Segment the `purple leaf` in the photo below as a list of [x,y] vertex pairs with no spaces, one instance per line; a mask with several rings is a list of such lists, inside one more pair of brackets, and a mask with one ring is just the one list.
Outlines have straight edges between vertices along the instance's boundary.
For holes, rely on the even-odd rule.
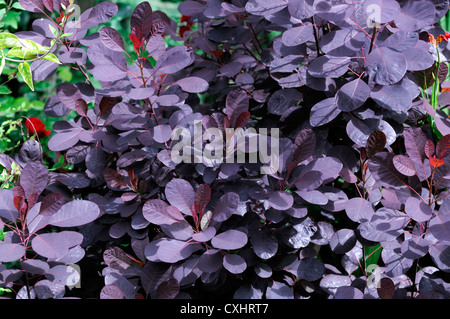
[[417,127],[413,127],[404,131],[404,138],[405,148],[407,153],[409,157],[413,162],[415,167],[418,174],[421,179],[428,177],[430,173],[429,166],[422,165],[426,157],[425,152],[425,144],[428,139],[421,129]]
[[100,294],[100,299],[125,299],[125,296],[121,289],[117,286],[113,284],[107,284],[101,289]]
[[341,57],[350,56],[362,48],[365,42],[366,38],[365,34],[359,30],[347,29],[343,29],[339,30],[334,30],[325,34],[322,38],[320,42],[320,49],[328,55],[337,57]]
[[365,101],[371,96],[371,91],[369,87],[365,82],[360,79],[356,79],[347,83],[341,87],[338,91],[336,95],[336,104],[338,108],[342,111],[349,112],[354,110],[358,108],[365,103]]
[[359,299],[363,299],[363,294],[360,289],[354,287],[348,286],[345,286],[337,288],[336,292],[334,296],[334,299],[353,299],[351,300]]
[[270,231],[264,230],[260,230],[253,233],[250,239],[254,251],[256,255],[262,259],[269,259],[273,257],[277,253],[278,249],[278,241],[274,235]]
[[388,85],[384,86],[375,86],[371,92],[370,97],[380,106],[388,110],[392,111],[401,112],[405,112],[409,110],[412,104],[412,99],[407,89],[399,85]]
[[310,120],[310,124],[314,127],[321,126],[330,122],[338,116],[342,111],[337,107],[336,98],[332,97],[323,100],[315,104],[311,109]]
[[89,171],[89,172],[98,177],[102,176],[104,175],[104,171],[106,164],[106,155],[101,146],[93,146],[88,152],[85,160],[86,166],[86,167]]
[[278,210],[286,210],[292,207],[294,200],[293,196],[289,193],[284,191],[277,191],[270,194],[269,197],[268,201],[271,207]]
[[375,212],[372,203],[365,199],[356,197],[349,199],[345,207],[345,210],[348,217],[352,220],[356,222],[363,223],[361,222],[367,221],[371,219]]
[[379,283],[379,287],[377,287],[377,292],[378,294],[381,299],[391,299],[394,297],[395,293],[395,287],[394,283],[390,278],[386,277],[380,279]]
[[43,13],[44,11],[44,5],[42,0],[19,0],[20,5],[26,10],[32,12],[36,12]]
[[405,57],[402,53],[394,51],[389,48],[385,47],[381,47],[373,50],[368,56],[365,63],[365,67],[370,78],[378,84],[383,85],[389,85],[394,84],[400,81],[404,76],[407,70],[407,62]]
[[418,71],[425,70],[431,67],[435,63],[433,56],[427,51],[421,48],[414,48],[412,49],[407,49],[404,51],[402,51],[406,59],[407,63],[407,70],[412,71]]
[[415,169],[414,164],[410,158],[406,156],[402,155],[395,155],[393,158],[393,163],[395,168],[402,174],[406,176],[413,176],[417,173]]
[[181,46],[177,46],[175,47],[169,48],[166,52],[162,54],[158,60],[156,66],[155,64],[155,69],[161,74],[172,74],[177,72],[190,65],[193,61],[194,57],[191,51],[187,47]]
[[226,98],[226,114],[230,121],[231,127],[235,127],[236,122],[240,114],[246,111],[248,111],[249,107],[249,98],[244,90],[236,89],[232,89],[228,94]]
[[80,139],[80,134],[85,131],[82,127],[74,127],[73,128],[60,132],[53,136],[51,138],[48,143],[48,147],[53,151],[57,152],[66,150],[70,148],[76,144]]
[[194,200],[195,194],[194,190],[189,182],[185,180],[181,179],[173,179],[166,185],[165,192],[166,197],[170,204],[174,206],[180,210],[183,214],[187,215],[191,215],[191,211]]
[[350,3],[346,1],[342,0],[335,1],[331,3],[328,1],[323,0],[319,0],[314,2],[314,9],[316,10],[316,14],[320,17],[327,20],[332,21],[339,21],[343,20],[349,16],[352,12]]
[[97,204],[93,202],[86,200],[74,200],[70,202],[65,204],[64,204],[58,212],[52,215],[49,223],[55,226],[64,227],[70,227],[79,226],[90,223],[96,219],[100,214],[100,210]]
[[[351,61],[349,57],[332,57],[325,55],[321,56],[321,57],[314,59],[311,63],[309,67],[308,72],[311,76],[318,78],[326,78],[330,77],[333,78],[337,78],[345,74],[348,70],[348,66]],[[405,62],[405,72],[406,70],[406,60]]]
[[24,188],[25,196],[28,200],[33,193],[41,194],[46,187],[48,182],[48,171],[46,167],[42,162],[38,161],[32,161],[27,164],[23,169],[20,178],[20,185]]
[[228,270],[230,273],[234,274],[238,274],[242,273],[246,270],[247,266],[247,264],[244,258],[239,255],[235,254],[228,254],[224,256],[223,260],[223,264],[224,268]]
[[378,46],[384,47],[388,47],[396,51],[405,53],[407,52],[414,51],[416,50],[407,50],[413,48],[419,40],[419,36],[417,32],[398,31],[390,36],[383,42]]
[[246,11],[252,14],[264,16],[271,15],[283,9],[288,6],[288,1],[284,0],[270,1],[272,0],[251,0],[246,3],[245,7]]
[[80,99],[82,99],[82,95],[79,89],[74,85],[70,83],[62,83],[64,84],[60,84],[57,88],[57,95],[60,102],[66,107],[70,109],[74,110],[76,106],[76,102]]
[[171,129],[170,125],[158,125],[153,128],[153,138],[156,142],[160,143],[164,143],[168,141],[171,137],[172,133],[172,127]]
[[153,18],[153,14],[151,6],[149,2],[145,1],[137,5],[133,11],[131,15],[130,24],[130,28],[132,31],[136,27],[139,31],[143,38],[147,38],[150,34],[152,30]]
[[379,184],[388,188],[400,188],[407,185],[407,179],[404,175],[399,173],[393,164],[393,160],[394,154],[386,152],[382,152],[375,155],[369,162],[369,169],[375,179]]
[[42,59],[41,60],[37,60],[33,62],[32,62],[31,66],[32,76],[33,80],[38,81],[45,81],[52,76],[53,76],[58,68],[59,64],[56,63],[48,60]]
[[276,281],[272,281],[267,288],[266,293],[266,295],[265,295],[267,299],[292,299],[294,298],[294,294],[292,288],[281,282]]
[[330,239],[330,248],[337,254],[344,254],[349,251],[355,246],[356,242],[356,236],[355,232],[351,229],[341,229],[334,233]]
[[124,42],[122,37],[118,31],[110,27],[102,27],[99,31],[100,39],[103,44],[108,48],[111,50],[119,52],[125,51],[125,47]]
[[56,265],[51,268],[46,272],[45,276],[49,279],[56,283],[62,284],[70,287],[76,285],[80,280],[80,274],[74,267],[67,265]]
[[212,238],[211,243],[213,247],[220,249],[232,250],[241,248],[247,244],[248,238],[246,234],[242,232],[237,230],[232,229],[221,233]]
[[304,23],[306,24],[289,29],[283,33],[282,38],[282,43],[285,45],[290,47],[299,45],[304,43],[312,39],[313,39],[313,25],[310,23]]
[[366,143],[366,148],[367,156],[369,159],[373,157],[376,154],[384,150],[384,149],[386,145],[387,138],[385,133],[379,130],[375,130],[370,133]]
[[150,242],[145,249],[145,254],[148,260],[152,260],[159,260],[163,262],[171,263],[175,263],[179,261],[187,258],[193,253],[201,248],[201,246],[197,244],[191,244],[186,242],[173,239],[166,238],[162,238]]
[[43,5],[44,3],[45,8],[51,12],[53,12],[54,5],[54,1],[52,0],[43,0]]
[[48,263],[41,260],[35,259],[29,259],[22,261],[20,265],[22,269],[29,273],[39,275],[46,273],[50,268],[49,264]]
[[40,214],[44,216],[51,216],[58,212],[61,207],[66,203],[66,197],[63,195],[59,193],[51,193],[47,195],[42,199],[42,200],[39,213]]
[[208,227],[208,228],[200,232],[193,234],[192,237],[193,240],[199,242],[206,242],[210,240],[214,237],[216,233],[216,229],[213,227]]
[[394,21],[396,26],[400,29],[406,31],[415,31],[424,28],[424,27],[434,23],[436,13],[435,6],[430,1],[423,0],[419,1],[409,1],[405,2],[398,15],[395,16]]
[[277,91],[273,93],[268,102],[268,109],[269,113],[278,115],[282,115],[288,108],[297,104],[302,99],[303,95],[295,89],[283,89]]
[[199,77],[193,76],[189,77],[183,78],[175,82],[174,84],[179,85],[185,92],[192,93],[197,93],[204,92],[208,90],[209,85],[207,81]]
[[375,22],[383,24],[383,23],[387,23],[395,19],[398,15],[400,11],[400,6],[398,2],[393,0],[366,0],[363,5],[365,13]]
[[395,277],[400,276],[404,274],[410,269],[412,265],[414,260],[402,256],[394,253],[386,260],[385,265],[386,265],[385,272],[389,277]]
[[145,202],[145,203],[142,209],[142,212],[145,219],[154,224],[158,225],[167,224],[171,224],[177,220],[173,218],[167,213],[167,209],[169,205],[165,202],[159,199],[152,199]]
[[46,279],[37,282],[34,287],[34,291],[38,299],[59,299],[63,297],[65,293],[65,285],[58,283],[56,283]]
[[216,221],[221,222],[226,220],[234,213],[238,210],[239,202],[240,204],[240,199],[238,194],[233,192],[229,192],[221,196],[217,202],[214,208],[213,213],[213,219]]
[[19,214],[14,204],[14,195],[12,190],[10,189],[0,189],[0,217],[4,218],[10,221],[15,222],[19,216]]
[[313,1],[305,0],[290,0],[288,4],[288,10],[292,17],[299,20],[303,20],[312,17],[314,14]]
[[173,299],[177,296],[180,291],[180,285],[178,281],[174,278],[173,277],[168,280],[163,282],[158,286],[157,291],[157,299]]
[[0,262],[12,262],[18,260],[24,256],[25,252],[25,248],[20,244],[6,243],[0,242]]
[[199,270],[200,270],[206,273],[214,273],[218,271],[222,268],[223,264],[223,256],[219,249],[207,249],[209,250],[205,251],[199,259],[198,266]]
[[33,238],[31,245],[34,251],[40,255],[47,258],[59,258],[63,256],[68,253],[70,248],[74,247],[81,244],[84,236],[77,232],[71,231],[63,231],[58,233],[46,233],[40,234]]
[[438,158],[443,158],[449,154],[450,154],[450,134],[446,134],[448,135],[443,136],[437,143],[436,147],[435,152]]
[[106,249],[103,254],[103,259],[106,264],[107,265],[112,268],[118,270],[125,270],[129,268],[131,268],[131,261],[129,257],[127,255],[124,250],[123,251],[120,247],[114,246],[113,246]]
[[120,80],[126,77],[129,71],[128,72],[126,57],[122,53],[110,50],[107,50],[105,46],[100,42],[96,42],[94,45],[90,46],[87,52],[87,55],[94,67],[90,71],[98,80],[103,81],[113,81]]
[[392,126],[386,121],[373,118],[370,118],[363,121],[357,118],[352,118],[348,123],[346,129],[349,138],[354,142],[361,147],[366,147],[369,139],[370,135],[376,130],[382,131],[386,136],[386,144],[390,145],[394,143],[397,137],[396,133]]
[[429,225],[431,234],[437,239],[446,242],[448,242],[450,237],[450,213],[449,215],[447,211],[447,214],[440,214],[436,216],[433,217],[430,221]]
[[429,247],[429,243],[421,236],[415,236],[417,237],[412,237],[404,241],[401,245],[401,252],[405,258],[411,259],[413,260],[418,259],[424,256],[428,253]]
[[205,9],[205,5],[196,1],[184,1],[179,4],[179,5],[178,9],[181,14],[187,16],[195,16],[199,14],[202,14]]
[[302,129],[297,135],[295,139],[294,144],[293,160],[300,163],[312,156],[315,150],[316,144],[316,137],[314,131],[311,129]]
[[300,196],[303,200],[309,203],[317,205],[324,205],[328,203],[328,198],[321,192],[317,190],[309,190],[311,191],[303,190],[298,190],[294,192]]
[[325,267],[323,263],[319,260],[313,257],[306,257],[302,259],[301,259],[297,269],[297,276],[299,279],[303,279],[309,281],[313,281],[317,280],[321,278],[325,270]]

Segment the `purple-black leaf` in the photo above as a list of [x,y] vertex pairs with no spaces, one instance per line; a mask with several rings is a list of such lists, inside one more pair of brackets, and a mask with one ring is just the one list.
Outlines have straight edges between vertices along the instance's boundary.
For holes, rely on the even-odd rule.
[[44,216],[51,216],[58,212],[61,207],[66,203],[66,198],[63,194],[57,193],[50,193],[43,198],[42,201],[40,208],[39,214],[43,215]]
[[380,85],[391,85],[400,81],[404,76],[407,70],[407,62],[405,56],[401,53],[386,47],[380,47],[375,49],[368,55],[365,63],[365,67],[370,78]]
[[429,1],[425,0],[421,0],[419,1],[405,2],[400,11],[394,18],[395,25],[400,29],[406,31],[415,31],[420,29],[433,23],[436,13],[435,9],[434,4]]
[[395,19],[398,15],[400,11],[400,6],[398,2],[394,0],[368,0],[364,1],[363,5],[365,13],[375,22],[380,23],[387,23]]
[[166,185],[165,192],[166,197],[170,204],[174,206],[180,210],[183,214],[187,215],[191,215],[191,211],[194,201],[195,193],[193,188],[188,181],[181,179],[173,179]]
[[247,264],[244,258],[239,255],[235,254],[228,254],[224,256],[223,260],[223,264],[224,268],[228,270],[230,273],[234,274],[238,274],[242,273],[246,270],[247,266]]
[[49,223],[55,226],[64,227],[70,227],[79,226],[90,223],[96,219],[100,214],[100,210],[97,204],[93,202],[86,200],[74,200],[70,202],[63,205],[59,210],[59,211],[52,215]]
[[349,112],[354,110],[358,108],[365,103],[365,101],[371,96],[371,91],[369,87],[362,79],[356,79],[347,83],[341,87],[338,91],[336,95],[336,104],[338,108],[342,111]]
[[40,195],[47,185],[48,181],[48,171],[46,167],[42,162],[38,161],[32,161],[27,164],[23,169],[20,178],[20,185],[22,186],[25,193],[25,198],[29,199],[31,195],[35,193]]
[[294,200],[293,196],[290,193],[282,191],[278,191],[271,193],[269,196],[268,201],[271,207],[278,210],[286,210],[292,207]]
[[77,232],[71,231],[63,231],[58,233],[48,233],[40,234],[33,238],[31,242],[31,246],[36,253],[47,258],[59,258],[63,256],[68,253],[70,248],[80,245],[83,239],[83,235]]
[[231,229],[226,231],[219,234],[212,238],[211,243],[215,248],[221,249],[232,250],[241,248],[247,244],[248,238],[246,234],[237,230]]
[[144,39],[148,38],[152,30],[153,18],[153,14],[151,6],[149,2],[145,1],[137,5],[132,13],[130,21],[130,29],[132,30],[135,28],[137,28]]
[[25,252],[25,248],[20,244],[8,243],[0,242],[0,262],[12,262],[18,260],[24,256]]
[[356,222],[363,223],[361,222],[367,221],[371,219],[375,212],[372,204],[368,200],[361,198],[356,197],[349,199],[345,207],[345,210],[348,217],[352,220]]
[[262,259],[269,259],[273,257],[277,253],[278,249],[278,241],[274,235],[270,232],[266,230],[261,230],[254,232],[251,236],[250,240],[254,251],[256,255]]
[[100,38],[102,42],[105,46],[111,50],[120,52],[125,51],[125,47],[124,42],[122,37],[118,31],[110,27],[102,27],[99,31]]

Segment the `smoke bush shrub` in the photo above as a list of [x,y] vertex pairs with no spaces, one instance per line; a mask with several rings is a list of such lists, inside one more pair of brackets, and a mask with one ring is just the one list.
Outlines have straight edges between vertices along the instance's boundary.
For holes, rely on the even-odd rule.
[[[117,5],[106,1],[82,13],[79,19],[56,21],[41,19],[33,23],[33,30],[16,35],[44,44],[55,38],[49,25],[66,34],[54,52],[60,61],[85,74],[86,82],[61,84],[45,106],[45,115],[62,118],[54,126],[48,148],[61,154],[74,168],[69,172],[49,172],[39,165],[39,151],[26,145],[17,156],[1,155],[3,167],[15,163],[22,167],[21,178],[14,190],[1,190],[1,216],[8,231],[1,249],[1,262],[22,261],[9,269],[3,267],[0,278],[2,286],[15,287],[20,284],[30,288],[18,291],[18,298],[63,298],[67,266],[82,260],[84,250],[100,251],[105,267],[98,265],[105,282],[95,298],[371,298],[448,298],[450,199],[448,195],[450,154],[447,92],[441,94],[437,109],[426,100],[438,75],[442,89],[448,87],[446,63],[450,52],[446,40],[435,46],[428,39],[445,34],[437,22],[447,13],[449,1],[337,1],[309,0],[261,1],[183,1],[178,9],[191,28],[179,33],[175,22],[143,1],[132,11],[128,40],[111,27],[101,27],[98,32],[87,33],[117,14]],[[66,17],[69,1],[20,1],[24,8],[33,12],[59,11]],[[52,75],[58,66],[53,62],[45,60],[32,64],[33,76],[41,81]],[[166,35],[185,42],[185,46],[165,47]],[[201,156],[210,150],[222,151],[221,157]],[[22,280],[23,275],[41,275],[37,281]],[[125,52],[125,40],[133,44],[134,52]],[[78,113],[73,122],[63,119],[70,112]],[[58,222],[63,215],[76,222]],[[223,161],[245,155],[247,160]],[[46,247],[41,237],[51,237]],[[64,247],[51,246],[62,241]]]

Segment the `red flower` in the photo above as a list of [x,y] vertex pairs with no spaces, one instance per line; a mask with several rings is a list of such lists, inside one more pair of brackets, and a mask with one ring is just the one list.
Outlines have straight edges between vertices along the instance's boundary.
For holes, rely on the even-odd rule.
[[182,15],[180,19],[180,22],[189,22],[189,21],[191,17],[189,16]]
[[38,118],[33,117],[31,118],[27,118],[25,125],[27,129],[29,134],[32,135],[37,134],[39,138],[45,137],[51,134],[51,130],[46,130],[46,128],[43,122]]

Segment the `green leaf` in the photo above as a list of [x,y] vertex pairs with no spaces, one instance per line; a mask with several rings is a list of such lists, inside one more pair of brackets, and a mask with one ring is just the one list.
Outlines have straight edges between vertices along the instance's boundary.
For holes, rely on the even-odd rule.
[[48,25],[50,30],[55,37],[57,37],[58,32],[57,31],[57,30],[50,24]]
[[7,32],[4,32],[0,33],[0,48],[10,48],[14,47],[21,46],[21,44],[17,36],[13,34]]
[[18,29],[18,21],[20,20],[19,17],[21,13],[22,12],[14,11],[10,10],[6,15],[5,19],[3,21],[7,27],[8,26],[10,29],[14,29],[14,30]]
[[5,86],[0,86],[0,94],[10,94],[13,92],[11,91]]
[[16,57],[22,59],[32,59],[36,58],[36,55],[33,50],[28,49],[23,47],[12,47],[14,48],[10,49],[7,55],[9,56]]
[[0,75],[2,74],[6,61],[5,57],[2,55],[2,58],[0,62]]
[[376,244],[378,245],[370,246],[365,246],[364,249],[366,261],[366,265],[377,265],[380,257],[381,255],[382,247],[380,243]]
[[31,69],[29,64],[25,62],[24,62],[20,64],[19,65],[18,69],[22,77],[32,91],[34,91],[34,87],[32,77]]
[[49,53],[51,54],[48,54],[42,58],[53,62],[54,62],[58,64],[61,64],[59,60],[56,55]]

